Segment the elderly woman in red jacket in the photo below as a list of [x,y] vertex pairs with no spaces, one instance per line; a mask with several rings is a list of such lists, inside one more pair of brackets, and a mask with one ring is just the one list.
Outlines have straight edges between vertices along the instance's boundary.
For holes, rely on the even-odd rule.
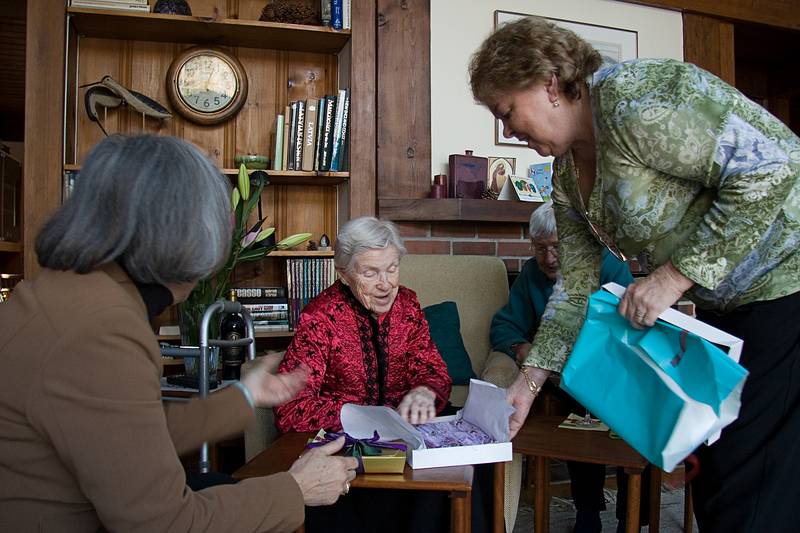
[[308,385],[291,401],[274,409],[279,431],[341,430],[340,414],[343,404],[385,405],[396,409],[411,424],[423,423],[443,409],[450,394],[451,382],[446,366],[429,335],[429,328],[414,291],[399,285],[400,261],[406,250],[394,224],[371,217],[360,217],[345,223],[336,239],[334,261],[340,279],[306,306],[302,312],[296,334],[278,371],[288,372],[300,366],[308,367]]

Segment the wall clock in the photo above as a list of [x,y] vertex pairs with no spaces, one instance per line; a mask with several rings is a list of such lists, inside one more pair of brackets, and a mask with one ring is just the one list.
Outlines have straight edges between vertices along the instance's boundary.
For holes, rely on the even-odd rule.
[[233,56],[218,49],[206,47],[194,47],[184,51],[174,59],[167,73],[167,93],[176,112],[188,120],[200,124],[215,124],[228,120],[237,113],[246,100],[248,89],[247,75],[241,63]]

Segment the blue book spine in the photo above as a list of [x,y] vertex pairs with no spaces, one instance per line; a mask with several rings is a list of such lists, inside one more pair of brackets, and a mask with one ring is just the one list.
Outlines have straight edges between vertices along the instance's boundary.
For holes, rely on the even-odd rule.
[[343,27],[343,4],[342,0],[331,0],[331,8],[332,14],[331,21],[331,25],[334,29],[341,30]]

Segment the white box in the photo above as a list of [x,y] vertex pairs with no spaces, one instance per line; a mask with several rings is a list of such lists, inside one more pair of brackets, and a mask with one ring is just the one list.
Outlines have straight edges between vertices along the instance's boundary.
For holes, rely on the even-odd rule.
[[469,445],[441,448],[427,448],[420,432],[412,425],[407,422],[394,410],[385,406],[365,406],[345,403],[341,412],[341,419],[344,431],[356,439],[371,438],[376,430],[383,441],[402,440],[409,444],[406,462],[415,469],[512,461],[512,446],[509,440],[508,418],[514,409],[507,403],[505,390],[487,382],[473,379],[470,383],[470,387],[466,405],[455,415],[435,418],[429,422],[445,422],[463,419],[478,427],[496,441],[489,444]]

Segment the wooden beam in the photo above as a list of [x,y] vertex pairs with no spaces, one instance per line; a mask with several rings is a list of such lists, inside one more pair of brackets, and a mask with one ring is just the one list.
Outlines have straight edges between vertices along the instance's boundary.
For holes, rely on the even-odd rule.
[[376,16],[375,0],[352,0],[351,66],[350,147],[350,156],[349,218],[365,215],[374,215],[376,211],[376,64],[375,56]]
[[40,269],[35,252],[35,238],[44,221],[61,204],[61,181],[63,156],[64,70],[66,19],[63,9],[59,9],[51,0],[27,0],[25,134],[23,189],[23,212],[24,272],[26,278],[30,278]]
[[716,75],[729,84],[735,86],[734,28],[732,23],[726,22],[710,17],[684,13],[683,18],[684,48],[684,61],[691,62]]
[[730,19],[736,21],[751,22],[793,29],[800,29],[800,11],[796,0],[636,0],[620,0],[626,2],[649,6],[678,10],[687,13],[692,13]]

